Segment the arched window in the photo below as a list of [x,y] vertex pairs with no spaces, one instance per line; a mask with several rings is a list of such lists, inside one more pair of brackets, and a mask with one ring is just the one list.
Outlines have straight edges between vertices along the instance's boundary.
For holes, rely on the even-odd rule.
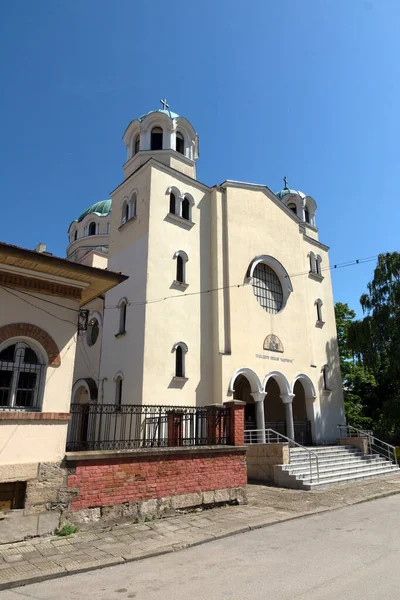
[[183,197],[185,198],[182,201],[182,215],[181,215],[183,219],[190,220],[190,202],[188,198],[187,197]]
[[174,194],[174,193],[171,192],[170,195],[169,212],[172,214],[176,214],[176,198]]
[[159,127],[154,127],[151,132],[151,150],[162,150],[163,148],[163,130]]
[[89,322],[88,325],[86,336],[86,338],[88,346],[93,346],[96,342],[98,338],[100,330],[100,327],[99,322],[96,317],[92,317]]
[[310,273],[317,273],[317,266],[315,254],[311,251],[309,253]]
[[183,135],[179,132],[177,132],[176,137],[176,151],[182,154],[184,154],[184,139]]
[[130,216],[130,208],[129,204],[127,200],[124,200],[123,204],[122,205],[121,224],[123,225],[124,224],[129,220]]
[[73,240],[75,241],[77,240],[78,234],[77,230],[76,229],[73,235]]
[[37,354],[29,345],[24,342],[17,342],[11,344],[0,352],[0,407],[4,407],[18,409],[36,409],[40,407],[40,400],[41,380],[44,370],[44,365],[41,363]]
[[260,261],[255,267],[252,278],[253,292],[261,306],[268,312],[275,314],[281,310],[283,303],[283,289],[279,278],[274,270],[268,265]]
[[323,389],[329,391],[330,391],[329,382],[329,367],[328,365],[324,365],[322,369],[323,383]]
[[177,258],[177,266],[176,281],[182,283],[184,283],[184,262],[182,256],[178,255]]
[[310,215],[309,211],[307,207],[305,207],[304,212],[305,221],[308,223],[310,223]]
[[176,276],[175,283],[186,284],[186,264],[188,260],[188,256],[183,250],[179,250],[174,254],[174,258],[177,262],[176,267]]
[[126,299],[122,299],[119,304],[119,327],[118,334],[116,335],[124,334],[126,331],[126,317],[127,305],[127,301]]
[[317,317],[317,323],[323,323],[322,314],[322,307],[323,303],[322,303],[321,299],[317,299],[315,302]]
[[320,255],[317,255],[316,258],[316,273],[319,275],[323,274],[322,273],[321,265],[322,261],[322,259]]
[[96,224],[95,222],[91,222],[88,227],[88,236],[91,236],[96,235],[96,228],[97,230]]
[[137,134],[134,141],[134,154],[137,154],[139,152],[140,148],[140,134]]
[[129,218],[133,218],[136,216],[137,202],[137,197],[136,192],[133,192],[130,202],[130,214]]
[[289,205],[288,203],[288,207],[293,213],[297,215],[297,209],[295,204],[294,203],[290,203]]
[[175,377],[180,378],[185,378],[185,356],[188,350],[187,345],[183,342],[179,342],[173,346],[173,352],[175,352]]
[[123,378],[121,374],[118,374],[115,378],[115,405],[120,407],[122,404],[122,398],[123,382]]

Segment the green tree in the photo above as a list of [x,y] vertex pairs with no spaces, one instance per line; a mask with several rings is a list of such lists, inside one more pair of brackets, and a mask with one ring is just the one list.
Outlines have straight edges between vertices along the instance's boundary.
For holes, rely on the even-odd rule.
[[373,374],[376,383],[375,394],[363,402],[366,408],[365,414],[374,420],[379,430],[385,434],[393,434],[400,429],[400,271],[400,254],[396,252],[379,255],[373,278],[367,285],[367,292],[361,296],[360,300],[365,316],[362,320],[351,323],[347,332],[347,348],[351,350],[357,358],[358,363]]
[[356,313],[345,303],[338,302],[335,306],[335,311],[341,372],[342,376],[345,407],[347,420],[349,424],[355,427],[363,429],[370,429],[373,423],[371,416],[368,413],[368,404],[374,399],[376,392],[376,382],[373,373],[367,368],[362,365],[359,357],[355,355],[348,343],[349,332],[355,321]]

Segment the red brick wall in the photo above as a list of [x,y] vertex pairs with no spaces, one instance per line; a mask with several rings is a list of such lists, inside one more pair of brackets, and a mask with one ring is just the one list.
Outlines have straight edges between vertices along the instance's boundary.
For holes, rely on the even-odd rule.
[[79,510],[129,502],[133,502],[190,493],[241,487],[245,486],[247,481],[246,460],[245,449],[241,452],[230,452],[227,448],[226,452],[195,453],[191,452],[169,456],[151,456],[86,460],[76,461],[75,475],[68,475],[68,487],[78,489],[78,495],[73,499],[71,510]]

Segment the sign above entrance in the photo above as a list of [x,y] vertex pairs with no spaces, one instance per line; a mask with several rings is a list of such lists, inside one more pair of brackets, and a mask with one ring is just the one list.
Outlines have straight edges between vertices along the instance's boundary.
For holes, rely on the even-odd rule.
[[283,353],[284,351],[283,345],[281,341],[276,335],[271,334],[266,337],[264,341],[263,348],[265,350],[273,351]]

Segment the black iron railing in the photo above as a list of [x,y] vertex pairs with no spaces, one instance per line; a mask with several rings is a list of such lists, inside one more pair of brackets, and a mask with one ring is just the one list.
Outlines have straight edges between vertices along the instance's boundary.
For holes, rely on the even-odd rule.
[[68,430],[67,451],[98,450],[116,450],[161,447],[223,445],[227,444],[227,409],[216,407],[158,406],[143,405],[80,404],[72,403],[71,408],[71,419]]

